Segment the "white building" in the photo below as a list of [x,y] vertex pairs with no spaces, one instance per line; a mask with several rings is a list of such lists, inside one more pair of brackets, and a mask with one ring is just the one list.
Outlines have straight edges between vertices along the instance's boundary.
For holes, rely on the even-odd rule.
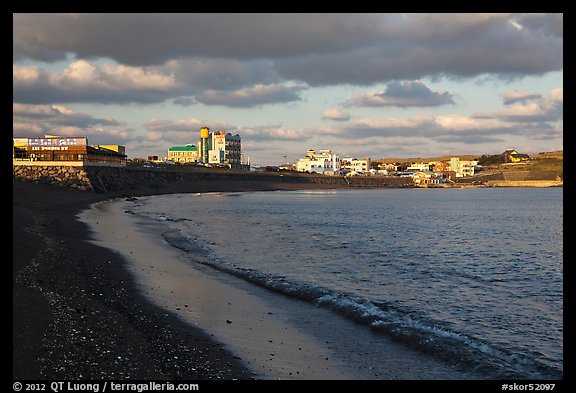
[[473,176],[475,171],[475,167],[478,165],[478,161],[473,160],[473,161],[460,160],[458,157],[452,157],[449,164],[450,166],[450,170],[456,172],[456,177]]
[[429,171],[431,166],[430,163],[413,163],[405,170],[410,171]]
[[217,131],[210,134],[210,143],[208,153],[208,163],[213,164],[228,164],[233,166],[237,166],[241,164],[241,139],[238,134],[233,135],[224,131]]
[[332,154],[330,150],[320,150],[317,154],[315,150],[308,150],[306,156],[298,161],[296,164],[296,170],[299,172],[305,172],[323,174],[334,174],[339,173],[341,166],[341,159],[336,154]]
[[342,158],[342,168],[349,172],[353,172],[366,173],[370,170],[371,166],[371,158],[365,158],[361,160],[354,158],[350,157]]

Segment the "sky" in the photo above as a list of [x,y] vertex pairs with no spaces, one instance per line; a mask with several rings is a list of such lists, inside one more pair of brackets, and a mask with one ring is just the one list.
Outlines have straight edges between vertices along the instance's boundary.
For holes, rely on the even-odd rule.
[[90,144],[118,144],[126,146],[128,157],[166,156],[168,147],[198,142],[200,126],[241,135],[243,152],[253,165],[277,165],[303,157],[308,149],[329,149],[342,157],[429,157],[460,154],[497,154],[512,148],[527,154],[563,149],[563,14],[156,14],[13,14],[13,137],[35,137],[44,135],[87,136]]

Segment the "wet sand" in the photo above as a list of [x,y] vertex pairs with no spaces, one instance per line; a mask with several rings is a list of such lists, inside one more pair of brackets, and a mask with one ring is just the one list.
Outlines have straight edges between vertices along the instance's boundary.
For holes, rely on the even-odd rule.
[[[149,302],[135,286],[124,259],[114,252],[91,243],[87,226],[76,219],[77,213],[88,208],[90,204],[126,194],[126,192],[103,194],[74,190],[53,185],[13,181],[12,274],[13,288],[12,309],[13,331],[13,379],[118,379],[125,378],[151,380],[250,379],[255,378],[244,364],[206,332],[190,326],[175,315]],[[161,189],[141,187],[130,192],[132,196],[177,192],[237,191],[288,189],[296,185],[258,181],[213,181],[207,180],[184,184],[175,183],[165,184]],[[313,188],[321,185],[299,185]]]
[[427,379],[482,379],[481,375],[458,370],[427,355],[407,348],[329,311],[266,290],[201,264],[203,255],[185,252],[167,245],[161,238],[162,227],[124,212],[132,202],[120,200],[96,204],[92,209],[81,214],[81,220],[90,224],[96,243],[116,251],[125,258],[138,286],[150,301],[179,316],[182,320],[211,334],[244,362],[258,379]]
[[[77,191],[44,184],[13,182],[13,380],[36,379],[96,379],[185,380],[301,378],[336,379],[415,379],[436,380],[482,378],[470,373],[461,372],[426,355],[414,352],[324,310],[276,294],[200,265],[191,270],[189,258],[161,241],[155,232],[125,231],[124,236],[135,236],[134,241],[147,242],[148,249],[141,258],[134,259],[140,266],[133,265],[132,259],[93,242],[91,230],[75,216],[94,203],[108,200],[119,195]],[[251,182],[199,182],[186,188],[163,189],[161,193],[292,189],[294,185]],[[159,267],[148,263],[152,251],[163,256],[151,259],[163,262]],[[141,189],[132,196],[159,194],[158,190]],[[241,329],[249,332],[259,326],[257,333],[236,334]],[[242,342],[245,338],[258,338],[258,346],[250,341]],[[119,213],[118,219],[131,218]]]
[[[89,242],[89,232],[86,225],[76,220],[76,215],[93,203],[128,194],[124,191],[105,194],[75,190],[47,184],[13,181],[13,253],[12,264],[13,380],[48,379],[141,379],[146,380],[253,379],[254,375],[236,356],[228,351],[211,335],[181,320],[175,314],[153,304],[136,288],[126,263],[117,253]],[[184,183],[165,183],[160,188],[143,186],[129,191],[131,196],[163,194],[179,192],[243,191],[312,188],[327,188],[329,185],[283,182],[281,177],[277,182],[256,180],[206,180]]]
[[69,379],[137,379],[148,380],[249,379],[253,377],[243,363],[205,332],[192,328],[175,315],[149,302],[136,287],[123,259],[116,253],[88,242],[89,233],[85,225],[76,219],[76,214],[95,202],[107,199],[107,195],[71,190],[49,185],[26,183],[13,183],[13,380],[38,379],[64,380]]

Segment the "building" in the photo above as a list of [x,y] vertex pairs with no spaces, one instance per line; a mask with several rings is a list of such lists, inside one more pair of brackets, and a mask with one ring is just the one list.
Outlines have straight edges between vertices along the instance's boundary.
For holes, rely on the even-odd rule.
[[200,138],[197,145],[189,144],[182,146],[176,146],[168,148],[168,155],[167,159],[179,163],[187,163],[196,162],[221,166],[227,166],[232,169],[236,169],[249,170],[249,164],[243,164],[243,155],[241,147],[241,137],[237,134],[233,135],[229,132],[223,131],[210,132],[209,127],[202,127],[200,130]]
[[323,174],[339,174],[341,167],[341,158],[334,154],[332,154],[330,150],[320,150],[317,154],[315,150],[308,150],[306,156],[300,159],[296,164],[296,170],[299,172],[305,172]]
[[89,145],[87,137],[65,137],[49,135],[42,137],[25,137],[13,138],[13,165],[74,166],[122,166],[126,165],[127,159],[124,146],[116,145]]
[[406,170],[409,171],[430,171],[432,166],[434,166],[429,163],[413,163],[407,167]]
[[169,148],[167,159],[177,163],[191,163],[196,162],[204,164],[211,164],[219,166],[227,166],[232,169],[238,169],[249,170],[249,164],[243,164],[243,155],[241,147],[241,137],[237,134],[233,135],[229,132],[223,131],[210,132],[209,127],[202,127],[200,130],[200,138],[197,145],[187,144],[184,146],[174,146]]
[[182,163],[180,164],[199,162],[200,158],[198,152],[198,150],[196,146],[192,144],[188,144],[184,146],[173,146],[168,149],[168,154],[167,159],[172,161],[176,163]]
[[503,156],[504,154],[504,162],[507,163],[516,163],[529,160],[529,155],[525,154],[521,154],[517,152],[518,151],[511,149],[513,150],[508,150],[504,151]]
[[371,168],[371,158],[365,158],[360,160],[356,158],[348,157],[342,159],[341,164],[341,168],[349,172],[367,173]]
[[[121,154],[125,155],[125,146],[119,145],[98,145],[101,149],[102,148],[109,150],[115,151]],[[92,145],[92,146],[96,146],[97,145]]]
[[450,182],[455,182],[457,177],[456,174],[456,172],[448,170],[444,170],[438,173],[447,181]]
[[383,164],[379,164],[378,167],[380,171],[387,171],[384,173],[388,174],[392,174],[400,170],[401,166],[400,164],[396,163],[381,163]]
[[436,172],[441,172],[449,170],[450,166],[449,162],[443,161],[439,161],[434,164],[433,169]]
[[208,153],[210,149],[210,133],[208,127],[202,127],[200,130],[200,139],[198,142],[198,153],[200,162],[204,163],[208,163]]
[[427,170],[422,171],[415,172],[412,178],[414,183],[419,186],[426,186],[430,184],[441,184],[446,182],[444,178],[440,175],[434,172]]
[[450,170],[455,172],[457,177],[473,176],[475,172],[475,168],[478,164],[478,161],[472,160],[474,161],[461,160],[457,157],[452,157],[449,164]]
[[228,165],[231,167],[240,167],[242,154],[241,153],[241,139],[238,134],[234,135],[225,131],[212,132],[210,136],[210,143],[208,153],[208,163],[213,164]]

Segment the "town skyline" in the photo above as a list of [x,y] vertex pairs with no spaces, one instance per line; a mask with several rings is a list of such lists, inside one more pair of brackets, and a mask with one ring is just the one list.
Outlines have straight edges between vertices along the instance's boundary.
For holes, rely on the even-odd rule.
[[91,143],[113,143],[125,146],[129,157],[164,156],[170,146],[196,143],[198,130],[202,127],[241,134],[243,153],[256,165],[275,165],[302,157],[309,148],[330,149],[346,157],[430,157],[457,154],[497,154],[512,148],[527,154],[563,149],[563,14],[176,14],[13,14],[13,136],[41,136],[51,134],[88,137]]

